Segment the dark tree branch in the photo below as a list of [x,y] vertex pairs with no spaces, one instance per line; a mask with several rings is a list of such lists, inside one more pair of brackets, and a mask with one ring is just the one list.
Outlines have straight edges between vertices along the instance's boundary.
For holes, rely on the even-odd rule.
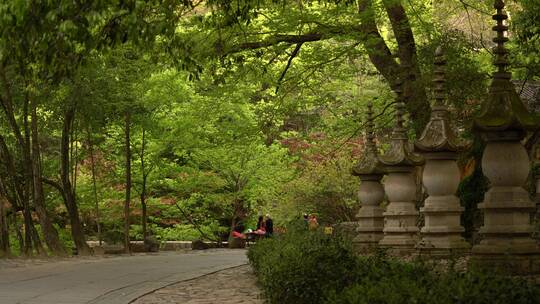
[[296,44],[295,48],[291,54],[288,60],[287,64],[285,68],[282,72],[277,82],[275,93],[277,94],[281,85],[282,82],[287,72],[291,65],[293,60],[298,54],[303,44],[303,42],[301,43]]
[[205,233],[201,230],[200,225],[199,225],[193,221],[192,217],[189,215],[175,202],[175,205],[177,208],[182,214],[190,223],[192,225],[198,230],[202,237],[208,240],[216,242],[220,242],[220,240],[215,238],[210,237]]
[[300,44],[308,42],[318,41],[331,38],[330,36],[326,36],[321,33],[307,33],[309,34],[297,35],[276,35],[262,41],[252,42],[246,42],[232,47],[227,50],[220,55],[227,55],[236,53],[241,52],[247,50],[253,50],[273,46],[282,43],[296,44]]
[[[332,156],[338,151],[348,142],[358,135],[359,132],[366,126],[367,122],[364,122],[358,126],[351,135],[347,138],[340,144],[328,154],[326,154],[326,157]],[[385,106],[381,112],[373,117],[373,121],[384,115],[385,113],[389,108],[397,103],[396,101],[386,104]]]
[[64,191],[64,189],[61,184],[57,182],[47,178],[42,178],[42,180],[44,183],[49,185],[56,189],[61,195],[63,199],[64,203],[68,202],[67,201],[66,195]]

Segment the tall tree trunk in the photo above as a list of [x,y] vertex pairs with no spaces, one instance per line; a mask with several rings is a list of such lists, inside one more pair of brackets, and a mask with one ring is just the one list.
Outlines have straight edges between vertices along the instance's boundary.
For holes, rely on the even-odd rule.
[[32,248],[31,227],[33,224],[31,217],[30,208],[28,202],[25,198],[23,186],[25,182],[19,178],[19,177],[14,160],[2,135],[0,135],[0,150],[1,160],[4,164],[6,169],[7,177],[6,179],[0,179],[0,185],[7,198],[8,188],[12,188],[12,196],[11,201],[13,212],[13,225],[15,228],[17,233],[22,233],[17,223],[16,210],[22,206],[24,221],[26,227],[25,232],[26,241],[23,239],[21,234],[20,240],[19,238],[21,253],[27,256],[31,254]]
[[142,133],[141,153],[140,156],[141,165],[142,183],[142,188],[141,192],[140,197],[142,208],[142,224],[143,240],[146,244],[147,236],[147,216],[146,193],[147,179],[148,175],[145,166],[145,160],[144,160],[146,140],[145,135],[145,130],[143,126]]
[[132,184],[131,167],[131,159],[132,155],[130,143],[131,116],[130,110],[127,110],[125,116],[125,150],[126,190],[125,194],[124,215],[124,248],[126,253],[130,253],[130,239],[129,235],[130,229],[130,213],[131,191]]
[[[41,251],[42,245],[36,232],[33,224],[33,220],[31,211],[30,200],[34,205],[34,175],[31,150],[31,135],[30,124],[28,120],[29,116],[29,100],[25,98],[23,108],[23,117],[24,139],[24,143],[22,147],[23,151],[23,164],[25,179],[24,200],[29,209],[28,213],[25,213],[25,217],[28,217],[31,224],[28,228],[28,233],[32,242],[27,243],[31,245],[34,241],[33,247],[38,253]],[[35,242],[39,240],[39,244]]]
[[[430,107],[425,87],[420,83],[421,73],[417,59],[416,45],[410,24],[405,11],[400,1],[390,0],[382,0],[392,25],[392,29],[398,45],[398,55],[394,56],[380,33],[376,23],[376,14],[373,7],[373,0],[358,0],[358,10],[361,17],[361,21],[360,28],[365,37],[363,41],[371,62],[387,81],[393,90],[397,89],[398,84],[401,84],[401,88],[403,92],[403,97],[412,120],[414,129],[416,134],[420,135],[429,119]],[[399,64],[396,60],[395,57],[400,59]]]
[[93,188],[93,192],[95,207],[95,213],[97,229],[98,238],[100,247],[102,244],[102,238],[100,218],[99,202],[97,188],[95,161],[93,145],[91,138],[90,128],[87,128],[87,137],[89,148],[90,155],[91,159],[91,168]]
[[65,196],[65,203],[69,215],[71,226],[71,232],[73,240],[77,248],[77,253],[80,255],[89,255],[92,253],[86,241],[83,228],[79,217],[79,213],[74,190],[70,180],[70,140],[71,128],[73,125],[73,121],[75,117],[75,110],[73,107],[69,107],[64,114],[64,119],[61,143],[61,178],[62,186]]
[[43,187],[39,142],[38,129],[37,103],[35,99],[32,99],[31,104],[31,119],[32,159],[34,195],[34,203],[45,241],[51,252],[56,255],[65,256],[66,252],[60,241],[58,234],[51,221],[45,205],[45,201]]
[[32,240],[34,244],[34,248],[36,251],[37,255],[42,256],[47,256],[47,253],[43,246],[39,236],[39,234],[37,230],[34,225],[32,225],[30,226],[31,230],[30,232],[31,234]]
[[9,229],[5,207],[5,203],[4,199],[0,196],[0,256],[11,256],[10,244],[9,235]]
[[32,230],[33,224],[30,207],[29,200],[31,196],[33,179],[32,175],[32,171],[30,151],[30,139],[27,120],[28,116],[28,101],[25,99],[23,121],[24,119],[26,137],[24,139],[16,119],[14,110],[10,84],[7,78],[4,66],[0,65],[0,80],[2,83],[3,93],[4,93],[0,99],[2,108],[7,119],[9,125],[17,141],[23,159],[22,164],[22,169],[24,173],[24,187],[20,195],[21,202],[24,208],[23,213],[25,229],[25,245],[22,249],[24,255],[29,256],[32,252]]
[[404,8],[400,1],[390,0],[382,0],[390,20],[396,41],[398,42],[398,56],[400,60],[402,70],[403,90],[403,96],[406,101],[407,110],[410,114],[414,129],[417,135],[420,135],[428,121],[430,116],[430,105],[427,96],[425,86],[419,82],[421,79],[421,71],[418,63],[416,43],[408,17]]
[[19,245],[19,249],[20,247],[23,251],[25,247],[24,239],[21,232],[21,227],[18,222],[17,217],[17,213],[13,210],[12,215],[11,213],[12,219],[12,226],[15,230],[15,231]]

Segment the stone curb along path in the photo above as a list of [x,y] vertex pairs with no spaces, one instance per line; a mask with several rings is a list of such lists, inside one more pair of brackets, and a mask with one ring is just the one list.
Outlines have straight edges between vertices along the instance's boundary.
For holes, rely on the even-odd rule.
[[86,260],[86,259],[58,262],[45,263],[41,265],[31,265],[24,267],[14,267],[0,270],[0,303],[41,304],[84,304],[88,303],[127,304],[140,297],[151,292],[169,285],[232,267],[243,265],[247,263],[246,250],[211,249],[204,251],[189,251],[184,253],[172,252],[162,252],[154,254],[138,255]]

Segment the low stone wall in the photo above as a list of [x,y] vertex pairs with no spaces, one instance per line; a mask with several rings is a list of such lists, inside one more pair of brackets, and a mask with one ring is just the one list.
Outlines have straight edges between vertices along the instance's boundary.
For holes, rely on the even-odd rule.
[[[108,244],[103,242],[101,247],[98,241],[87,241],[87,244],[94,250],[95,254],[119,254],[124,252],[123,245],[119,244]],[[192,241],[164,241],[166,242],[161,242],[160,247],[160,251],[171,251],[192,250]],[[130,241],[132,252],[146,252],[145,247],[143,241]],[[215,247],[215,244],[209,242],[205,242],[209,248]]]

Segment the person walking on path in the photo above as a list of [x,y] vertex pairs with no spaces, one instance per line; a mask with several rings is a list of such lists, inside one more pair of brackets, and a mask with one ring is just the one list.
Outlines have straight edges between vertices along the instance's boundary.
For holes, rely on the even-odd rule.
[[271,237],[273,234],[273,221],[268,213],[266,216],[265,228],[266,230],[266,235],[267,237]]

